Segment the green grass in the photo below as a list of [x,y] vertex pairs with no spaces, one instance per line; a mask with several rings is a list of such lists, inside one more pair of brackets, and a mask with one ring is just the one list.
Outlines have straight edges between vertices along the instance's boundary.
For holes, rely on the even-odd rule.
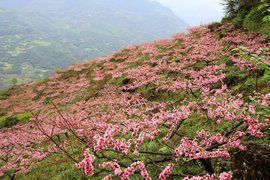
[[0,129],[2,128],[6,128],[11,127],[17,124],[26,124],[29,120],[31,118],[31,114],[29,113],[20,113],[22,114],[18,114],[14,116],[4,116],[0,117]]
[[51,156],[42,161],[29,172],[25,174],[19,174],[16,179],[25,180],[38,180],[36,179],[43,180],[62,180],[66,179],[71,180],[88,179],[84,175],[82,171],[80,171],[76,168],[74,163],[69,162],[64,155],[60,154],[55,154]]
[[0,100],[4,100],[8,98],[10,94],[9,93],[9,89],[4,89],[6,90],[0,90]]
[[116,85],[120,86],[127,85],[130,81],[129,77],[128,79],[126,75],[122,75],[121,77],[116,78],[112,78],[107,81],[109,82],[107,83]]

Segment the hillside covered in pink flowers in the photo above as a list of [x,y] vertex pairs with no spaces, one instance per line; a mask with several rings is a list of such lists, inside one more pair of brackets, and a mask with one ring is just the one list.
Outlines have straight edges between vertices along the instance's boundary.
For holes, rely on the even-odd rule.
[[[270,138],[270,46],[269,39],[258,33],[248,32],[231,24],[217,24],[191,28],[188,34],[178,34],[168,39],[126,48],[116,54],[83,64],[73,65],[48,79],[14,87],[0,95],[0,179],[123,179],[156,179],[229,180],[235,177],[240,177],[237,167],[238,153],[247,152],[253,147],[269,148]],[[261,178],[258,170],[256,177]]]

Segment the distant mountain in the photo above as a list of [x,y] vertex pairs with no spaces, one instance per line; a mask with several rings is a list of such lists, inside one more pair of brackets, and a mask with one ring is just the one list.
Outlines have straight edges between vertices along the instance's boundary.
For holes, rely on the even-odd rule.
[[10,80],[14,77],[18,78],[20,83],[41,78],[49,75],[57,69],[62,68],[70,64],[82,61],[87,59],[91,59],[111,53],[126,45],[139,43],[167,37],[178,32],[185,31],[188,25],[169,10],[158,3],[147,0],[47,0],[0,0],[0,88],[10,85]]

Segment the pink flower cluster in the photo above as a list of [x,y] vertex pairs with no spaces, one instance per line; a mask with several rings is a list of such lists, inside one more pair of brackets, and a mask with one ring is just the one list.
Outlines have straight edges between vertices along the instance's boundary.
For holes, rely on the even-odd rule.
[[120,151],[126,155],[130,153],[130,149],[131,143],[126,141],[125,139],[119,140],[112,138],[115,136],[119,133],[119,129],[116,127],[108,127],[106,130],[105,134],[103,136],[97,135],[94,136],[95,143],[94,147],[94,151],[98,152],[99,151],[104,150],[107,148],[113,147],[114,149],[115,150]]
[[218,178],[216,175],[211,175],[207,174],[203,176],[197,176],[189,177],[185,177],[184,180],[232,180],[233,178],[232,173],[230,172],[222,172],[219,176]]
[[118,163],[109,161],[110,162],[106,162],[99,164],[99,167],[103,169],[106,168],[110,168],[114,170],[114,174],[117,176],[121,176],[122,175],[122,171]]
[[86,148],[88,149],[85,149],[84,154],[84,159],[80,162],[76,164],[76,167],[80,169],[83,169],[85,174],[88,176],[93,176],[94,172],[94,168],[93,164],[95,160],[95,157],[94,156],[90,154],[90,149]]
[[202,148],[205,146],[205,142],[203,141],[198,142],[197,140],[189,140],[188,138],[185,138],[181,139],[181,144],[175,149],[175,153],[178,158],[182,157],[180,156],[185,156],[190,158],[193,159],[201,159],[201,158],[205,159],[212,158],[216,158],[220,157],[222,158],[229,159],[230,157],[229,153],[225,150],[218,149],[214,151],[207,151],[206,148]]
[[259,122],[259,120],[254,118],[250,118],[246,120],[246,121],[249,126],[248,127],[248,129],[251,135],[256,137],[260,138],[264,136],[264,133],[262,131],[264,127],[264,124]]
[[220,174],[219,179],[222,180],[229,180],[233,179],[233,176],[231,172],[224,172]]
[[233,57],[232,60],[235,64],[237,66],[242,70],[249,69],[247,70],[251,70],[255,69],[255,66],[250,62],[246,60],[243,60],[239,58]]
[[122,179],[124,180],[128,180],[131,175],[135,173],[136,170],[139,170],[142,177],[146,180],[150,180],[152,179],[148,173],[143,162],[137,161],[139,162],[136,162],[130,165],[130,167],[129,167],[124,170],[122,175],[121,176]]
[[174,165],[172,164],[170,164],[160,173],[159,178],[160,180],[164,180],[168,179],[168,178],[172,172],[173,170]]
[[100,167],[103,168],[112,168],[114,171],[114,175],[115,175],[121,178],[121,180],[129,180],[131,175],[133,175],[134,174],[136,170],[140,171],[141,176],[146,180],[151,180],[151,178],[148,173],[143,162],[137,161],[139,162],[135,162],[132,164],[127,168],[123,170],[122,171],[118,163],[114,162],[107,162],[100,164]]

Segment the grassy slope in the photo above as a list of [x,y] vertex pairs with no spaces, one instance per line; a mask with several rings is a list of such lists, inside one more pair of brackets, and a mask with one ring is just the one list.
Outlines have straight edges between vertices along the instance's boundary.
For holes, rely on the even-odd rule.
[[[124,50],[106,59],[87,63],[83,65],[75,65],[66,70],[59,72],[52,78],[42,81],[14,87],[6,93],[2,93],[0,103],[1,111],[3,116],[10,116],[17,113],[25,113],[34,110],[50,108],[50,101],[53,100],[64,111],[70,109],[74,106],[93,101],[96,101],[103,96],[102,91],[114,86],[120,87],[129,83],[128,79],[124,74],[120,77],[116,78],[106,75],[103,80],[95,81],[94,78],[97,74],[96,70],[100,69],[102,75],[111,70],[120,72],[129,69],[138,69],[145,65],[149,65],[151,67],[155,67],[149,54],[143,52],[145,46],[140,47],[136,47],[131,55],[129,50]],[[254,75],[245,71],[241,71],[233,65],[232,61],[225,56],[221,54],[215,62],[217,64],[224,63],[227,65],[225,69],[227,86],[231,89],[233,94],[243,93],[245,98],[255,91],[265,93],[270,92],[270,79],[269,72],[264,71],[259,76],[256,88]],[[66,159],[61,155],[53,155],[40,163],[27,174],[17,176],[21,179],[81,179],[85,178],[81,173],[76,170],[72,164],[68,163]],[[161,91],[157,92],[154,84],[137,89],[136,91],[152,103],[159,102],[168,102],[170,101],[177,102],[185,98],[190,99],[194,98],[190,94],[180,91],[172,93],[163,92]],[[168,57],[167,64],[174,62],[181,64],[181,59],[177,59],[177,50],[184,46],[181,39],[174,39],[170,41],[160,42],[150,45],[160,52],[156,58]],[[212,34],[218,39],[224,39],[229,34],[235,32],[241,36],[248,33],[230,26],[227,28],[220,28],[221,24],[216,24],[209,27]],[[197,123],[196,114],[194,117],[184,123],[184,127],[190,127],[188,134],[193,135],[199,129],[204,128],[210,130],[215,125],[205,121]],[[163,73],[165,79],[173,77],[186,78],[179,74],[166,70]],[[188,69],[203,69],[207,65],[199,62]],[[224,51],[230,52],[231,50],[228,44],[223,44]],[[194,32],[189,37],[201,39],[200,35]],[[225,130],[227,127],[225,123],[220,130]],[[270,139],[265,139],[261,142],[266,143]],[[254,38],[258,35],[255,34],[250,37]],[[109,99],[111,94],[105,94]],[[191,171],[201,171],[196,169],[191,169]],[[117,95],[119,92],[110,92]]]

